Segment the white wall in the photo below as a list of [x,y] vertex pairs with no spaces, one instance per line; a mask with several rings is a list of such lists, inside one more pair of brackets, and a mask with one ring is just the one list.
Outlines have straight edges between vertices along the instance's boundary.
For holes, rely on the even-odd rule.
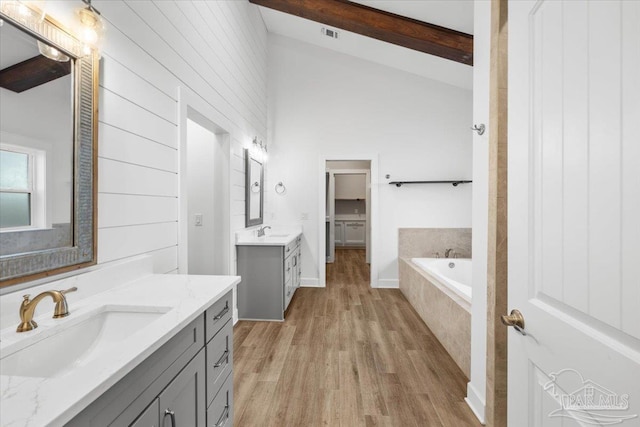
[[[93,4],[102,13],[107,29],[100,71],[99,105],[98,260],[100,264],[145,253],[153,255],[155,270],[160,273],[176,272],[178,264],[179,172],[179,143],[180,93],[192,93],[193,107],[229,133],[231,144],[231,228],[244,228],[244,197],[237,188],[244,185],[242,147],[249,144],[253,137],[266,135],[267,103],[267,52],[266,29],[257,7],[245,1],[182,1],[178,2],[94,0]],[[73,9],[82,6],[74,1],[47,2],[51,15],[69,27]]]
[[473,215],[472,226],[473,238],[472,243],[473,261],[473,289],[471,347],[471,377],[467,389],[467,401],[481,421],[484,421],[484,413],[486,390],[486,311],[488,220],[488,171],[489,157],[488,153],[489,129],[489,89],[490,33],[491,6],[489,0],[475,0],[474,17],[474,81],[473,104],[473,120],[475,124],[484,124],[488,128],[482,136],[474,132],[473,141]]
[[[472,92],[446,84],[280,36],[269,34],[269,178],[271,182],[283,182],[288,188],[285,196],[271,198],[269,223],[302,224],[304,229],[302,277],[305,285],[318,284],[319,270],[318,238],[319,219],[319,174],[325,175],[319,166],[319,158],[324,155],[360,159],[372,154],[379,159],[378,176],[372,176],[372,185],[379,191],[378,235],[380,244],[373,248],[379,268],[379,286],[398,286],[397,237],[399,227],[471,227],[471,186],[429,185],[394,187],[383,176],[390,173],[392,180],[471,179],[472,150],[470,129],[472,108]],[[310,220],[300,221],[305,212]]]

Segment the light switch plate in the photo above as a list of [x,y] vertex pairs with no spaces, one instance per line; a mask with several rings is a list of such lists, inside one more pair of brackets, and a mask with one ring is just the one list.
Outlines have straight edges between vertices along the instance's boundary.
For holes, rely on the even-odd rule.
[[196,214],[195,215],[195,226],[202,226],[203,224],[203,214],[199,213],[198,213]]
[[307,213],[301,213],[301,220],[309,220],[309,214]]

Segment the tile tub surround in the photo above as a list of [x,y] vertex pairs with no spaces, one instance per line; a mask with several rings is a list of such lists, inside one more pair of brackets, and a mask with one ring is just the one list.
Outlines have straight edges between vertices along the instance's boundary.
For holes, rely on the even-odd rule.
[[437,251],[443,258],[445,249],[451,248],[462,258],[471,258],[472,236],[472,228],[399,228],[398,243],[399,258],[434,258]]
[[[56,327],[67,322],[71,323],[102,306],[148,306],[168,308],[168,312],[142,329],[135,331],[117,346],[109,347],[88,363],[58,377],[44,378],[32,377],[0,376],[0,415],[3,426],[10,426],[63,425],[125,376],[184,327],[203,313],[205,309],[239,283],[240,278],[235,276],[156,275],[142,268],[144,261],[132,267],[128,265],[124,266],[126,281],[116,281],[120,269],[106,269],[108,277],[101,276],[99,271],[88,273],[98,284],[101,292],[95,292],[89,289],[93,284],[82,279],[82,275],[45,285],[46,289],[66,289],[69,281],[74,281],[79,292],[69,294],[69,316],[62,319],[51,319],[53,304],[48,300],[43,300],[40,305],[46,309],[35,319],[40,325],[35,331],[20,334],[16,333],[14,319],[6,318],[0,333],[0,354],[4,358],[8,347],[20,346],[39,334],[44,337],[50,334]],[[12,300],[17,296],[10,294],[1,296],[0,300]],[[33,294],[39,292],[41,287],[28,290]],[[105,289],[105,282],[112,282],[111,286]],[[133,271],[141,274],[134,277]]]
[[441,286],[430,281],[424,272],[412,263],[410,259],[400,258],[399,265],[400,289],[410,303],[418,313],[422,319],[448,352],[468,379],[470,375],[471,339],[471,307],[469,303],[451,293],[444,292]]

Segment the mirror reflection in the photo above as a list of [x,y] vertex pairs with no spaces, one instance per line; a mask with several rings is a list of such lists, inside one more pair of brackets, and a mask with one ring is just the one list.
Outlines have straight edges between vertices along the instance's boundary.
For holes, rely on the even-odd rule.
[[0,28],[0,236],[2,240],[0,247],[0,257],[72,245],[73,159],[73,89],[73,60],[52,47],[41,42],[5,21]]
[[250,150],[245,150],[246,164],[246,205],[245,209],[246,221],[246,226],[250,226],[262,224],[263,220],[263,165],[257,158],[252,156]]

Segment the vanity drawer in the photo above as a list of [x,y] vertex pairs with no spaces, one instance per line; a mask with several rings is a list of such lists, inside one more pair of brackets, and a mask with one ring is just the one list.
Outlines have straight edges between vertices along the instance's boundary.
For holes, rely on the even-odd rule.
[[291,276],[293,269],[293,256],[289,256],[291,257],[286,258],[284,264],[284,281],[285,283],[289,281],[290,281]]
[[233,426],[233,374],[230,373],[217,393],[213,401],[207,411],[207,427],[229,427]]
[[232,369],[233,363],[233,321],[228,321],[225,325],[206,346],[207,380],[207,402],[209,405],[214,398],[220,386],[220,384]]
[[290,242],[284,249],[284,256],[285,258],[290,256],[294,251],[297,246],[298,246],[298,242],[297,238]]
[[232,290],[231,290],[221,298],[208,309],[206,310],[205,319],[206,343],[225,325],[227,321],[231,319],[233,303],[232,300]]

